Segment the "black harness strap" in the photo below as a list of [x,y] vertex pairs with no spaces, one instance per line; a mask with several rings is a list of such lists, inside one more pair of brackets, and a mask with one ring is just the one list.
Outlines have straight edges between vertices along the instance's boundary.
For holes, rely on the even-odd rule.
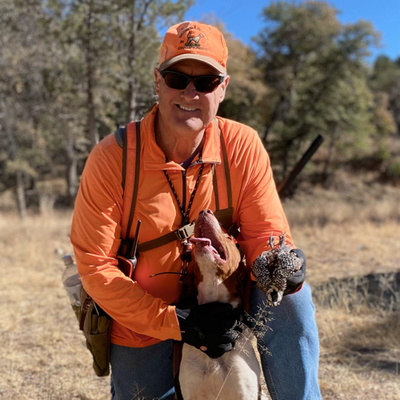
[[215,163],[212,167],[213,171],[213,181],[214,195],[215,199],[216,211],[218,211],[220,207],[219,204],[219,197],[217,181],[215,169]]
[[[130,238],[130,235],[137,199],[139,183],[140,163],[141,141],[140,126],[140,122],[136,122],[135,124],[136,132],[136,136],[135,171],[134,184],[131,204],[126,232],[121,241],[120,250],[119,248],[118,254],[128,258],[132,255],[132,249],[135,239],[137,243],[137,238]],[[128,147],[127,136],[127,128],[121,128],[116,133],[117,142],[119,143],[119,139],[122,139],[122,148],[123,152],[122,161],[122,179],[121,184],[124,192],[125,189]]]
[[215,215],[222,227],[226,230],[228,234],[236,238],[238,237],[239,231],[237,225],[233,222],[232,189],[228,157],[225,141],[217,119],[214,120],[216,124],[220,135],[220,139],[222,155],[226,184],[228,208],[220,210],[219,207],[219,201],[218,188],[216,175],[215,168],[213,178],[214,186],[214,191],[216,206],[216,210]]
[[222,132],[218,124],[217,124],[220,134],[221,150],[222,148],[223,158],[224,167],[226,182],[227,191],[228,203],[228,208],[232,208],[232,189],[230,176],[228,158],[225,142],[223,138]]
[[[213,180],[214,192],[216,204],[216,211],[214,214],[220,223],[232,236],[236,237],[238,233],[237,225],[232,223],[233,214],[232,199],[232,188],[229,169],[228,157],[225,143],[222,132],[220,128],[217,119],[216,121],[217,127],[220,134],[220,138],[227,193],[228,204],[228,208],[220,210],[217,180],[214,166]],[[194,222],[187,224],[176,230],[168,233],[162,236],[149,241],[138,244],[137,251],[140,252],[151,250],[169,243],[176,240],[183,242],[193,235],[194,231]],[[140,123],[136,121],[136,149],[135,172],[135,180],[131,208],[125,237],[129,239],[129,233],[131,230],[136,204],[138,189],[140,166],[140,148],[141,144],[140,137]],[[126,134],[126,129],[119,132],[119,136],[122,136],[123,158],[123,170],[122,177],[124,187],[126,177],[126,159],[127,155]],[[117,141],[120,143],[120,138],[117,137]]]
[[[136,122],[135,126],[136,128],[136,152],[135,157],[136,155],[135,164],[135,179],[132,200],[130,212],[127,227],[126,233],[125,237],[128,238],[130,233],[135,210],[138,191],[139,183],[140,161],[141,143],[140,122]],[[125,163],[126,166],[126,160]]]
[[175,240],[183,241],[193,235],[194,231],[194,222],[191,223],[180,228],[174,231],[152,240],[142,243],[138,243],[138,252],[147,251],[166,244],[171,242]]
[[123,189],[123,194],[124,194],[126,178],[126,173],[127,165],[126,167],[127,161],[127,131],[125,127],[119,129],[119,134],[121,135],[122,143],[122,149],[123,153],[122,162],[122,180],[121,185]]

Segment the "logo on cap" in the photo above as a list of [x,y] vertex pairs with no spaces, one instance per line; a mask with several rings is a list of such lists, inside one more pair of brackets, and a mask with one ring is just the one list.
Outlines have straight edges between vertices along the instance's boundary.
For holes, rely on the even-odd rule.
[[188,32],[187,37],[187,41],[184,46],[187,47],[200,47],[200,39],[204,37],[203,33],[196,36],[192,36],[190,32]]

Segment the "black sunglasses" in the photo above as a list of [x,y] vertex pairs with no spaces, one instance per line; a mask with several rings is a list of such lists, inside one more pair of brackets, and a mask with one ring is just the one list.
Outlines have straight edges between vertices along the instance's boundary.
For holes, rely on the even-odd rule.
[[159,71],[165,82],[168,87],[174,89],[182,90],[186,88],[191,81],[194,84],[196,91],[204,93],[210,93],[214,91],[225,79],[225,75],[207,75],[191,76],[180,72],[168,70],[159,70]]

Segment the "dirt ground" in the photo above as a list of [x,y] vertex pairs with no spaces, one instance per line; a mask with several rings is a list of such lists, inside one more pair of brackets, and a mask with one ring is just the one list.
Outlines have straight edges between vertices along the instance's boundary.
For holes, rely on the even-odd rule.
[[[398,188],[370,188],[369,201],[363,197],[347,194],[339,197],[336,192],[315,191],[284,203],[297,246],[302,248],[307,256],[308,281],[313,289],[320,337],[320,385],[324,399],[366,400],[373,399],[398,400],[400,396],[399,351],[399,289],[395,280],[399,270],[399,245]],[[44,215],[29,217],[22,221],[14,214],[0,214],[0,286],[2,311],[0,315],[0,341],[2,349],[2,361],[0,365],[0,399],[102,400],[109,399],[109,378],[96,378],[91,367],[91,360],[61,284],[62,265],[61,256],[71,251],[68,236],[71,212],[50,211]],[[377,280],[381,283],[374,286],[367,283]]]

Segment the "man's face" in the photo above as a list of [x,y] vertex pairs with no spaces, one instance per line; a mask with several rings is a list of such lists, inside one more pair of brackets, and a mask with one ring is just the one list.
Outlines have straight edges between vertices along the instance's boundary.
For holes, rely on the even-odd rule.
[[[224,98],[227,85],[229,80],[229,76],[211,93],[198,92],[191,81],[185,89],[173,89],[167,86],[159,71],[155,70],[155,89],[159,99],[159,108],[161,127],[182,134],[198,133],[205,129],[215,117],[217,113],[219,105]],[[206,75],[219,75],[219,73],[212,67],[204,63],[193,60],[184,60],[169,67],[168,70],[180,72],[193,76]]]

